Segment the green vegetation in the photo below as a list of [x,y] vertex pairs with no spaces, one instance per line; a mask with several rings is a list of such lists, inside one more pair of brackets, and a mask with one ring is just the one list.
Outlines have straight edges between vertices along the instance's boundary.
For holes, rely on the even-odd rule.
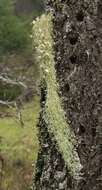
[[[23,146],[22,141],[25,136],[27,136],[29,145],[30,143],[33,147],[33,142],[32,137],[33,137],[36,139],[36,125],[38,114],[39,108],[38,99],[39,98],[35,97],[32,102],[26,104],[22,110],[21,109],[22,115],[22,116],[24,123],[24,128],[21,127],[20,124],[19,120],[16,117],[16,110],[12,108],[9,110],[8,108],[7,112],[11,112],[9,113],[14,117],[1,118],[0,121],[0,136],[2,140],[1,139],[0,149],[2,153],[6,153],[7,150],[10,157],[10,154],[12,158],[17,158],[18,156],[23,157],[23,155],[26,159],[25,154],[27,154],[26,150],[25,153],[21,150]],[[27,156],[33,159],[34,153],[35,152],[31,152],[31,154]],[[19,146],[15,143],[18,142],[19,142]],[[32,136],[32,132],[34,132],[33,136]],[[27,144],[24,145],[27,146]],[[12,151],[9,150],[13,149],[12,150]],[[36,140],[35,141],[36,144]],[[14,148],[14,152],[13,150]],[[15,155],[14,153],[15,151]],[[36,152],[35,153],[36,155]]]
[[22,50],[22,51],[28,46],[29,42],[29,36],[28,29],[25,23],[19,18],[15,16],[14,17],[13,10],[12,1],[10,0],[4,1],[6,0],[1,0],[0,3],[0,54],[3,54],[9,52]]
[[34,4],[34,9],[29,16],[29,17],[26,15],[23,16],[22,14],[18,16],[15,15],[14,6],[14,0],[0,0],[0,55],[7,53],[18,52],[25,51],[27,48],[28,52],[30,48],[31,50],[31,40],[29,36],[30,36],[31,27],[30,24],[31,20],[42,13],[43,8],[43,4],[41,0],[39,2],[38,0],[33,2]]
[[34,5],[34,14],[33,12],[34,17],[38,16],[42,14],[44,10],[44,0],[32,0]]
[[[32,163],[36,161],[38,149],[38,145],[37,132],[36,125],[39,112],[39,98],[40,97],[36,96],[30,100],[30,96],[28,104],[24,99],[23,105],[20,109],[24,126],[22,126],[19,120],[19,114],[17,108],[7,108],[7,106],[0,106],[0,158],[3,157],[4,163],[3,169],[1,168],[2,160],[0,159],[0,189],[11,190],[29,190],[32,182],[32,176],[33,170]],[[32,26],[31,24],[31,20],[42,13],[42,1],[38,0],[34,1],[34,12],[32,12],[28,15],[24,15],[20,14],[17,16],[14,9],[14,0],[0,0],[0,67],[1,71],[0,75],[6,76],[13,81],[23,81],[25,85],[29,88],[33,88],[35,94],[37,90],[37,83],[39,76],[38,65],[33,60],[31,40],[30,35]],[[12,101],[17,97],[22,94],[23,89],[16,85],[9,85],[5,83],[0,80],[0,100],[5,101]]]
[[[0,154],[4,159],[4,166],[3,170],[2,183],[0,187],[0,188],[3,187],[4,189],[13,190],[14,190],[16,185],[18,189],[27,189],[31,185],[32,179],[32,165],[33,161],[36,161],[38,149],[37,131],[36,126],[39,110],[39,98],[35,96],[32,102],[26,104],[21,111],[24,124],[24,125],[23,129],[17,117],[16,111],[14,108],[8,109],[5,110],[5,113],[9,113],[11,116],[0,118]],[[27,184],[25,178],[27,174],[29,177],[28,183]]]
[[33,22],[33,42],[36,47],[36,61],[40,64],[41,72],[41,80],[46,80],[47,86],[47,100],[45,110],[45,116],[44,114],[45,119],[48,124],[48,129],[50,133],[53,133],[56,139],[60,152],[61,152],[71,174],[76,178],[78,177],[80,172],[81,166],[80,161],[78,156],[74,145],[76,142],[75,143],[75,138],[73,132],[70,127],[66,122],[65,116],[62,107],[60,99],[57,92],[58,92],[58,85],[56,82],[56,74],[54,66],[54,56],[53,49],[52,30],[51,15],[42,15],[41,18]]
[[17,85],[2,84],[0,81],[0,100],[5,101],[12,101],[16,99],[17,97],[21,95],[24,89],[18,84],[19,85],[15,84]]

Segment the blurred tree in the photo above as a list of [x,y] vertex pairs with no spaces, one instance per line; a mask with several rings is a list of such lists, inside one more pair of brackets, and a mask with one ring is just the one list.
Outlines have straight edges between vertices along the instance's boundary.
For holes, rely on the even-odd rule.
[[29,37],[28,28],[23,21],[19,18],[15,16],[14,16],[13,12],[14,14],[13,4],[12,0],[1,0],[0,3],[0,54],[1,54],[14,51],[23,50],[26,48],[29,42]]
[[22,15],[26,15],[25,16],[29,14],[30,15],[31,14],[35,17],[40,15],[44,9],[44,5],[43,0],[16,0],[15,3],[15,11],[16,15],[20,15],[18,16]]

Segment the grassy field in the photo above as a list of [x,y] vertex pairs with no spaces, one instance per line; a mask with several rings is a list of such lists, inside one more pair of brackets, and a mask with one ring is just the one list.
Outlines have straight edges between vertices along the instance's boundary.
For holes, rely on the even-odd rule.
[[36,160],[38,149],[38,145],[37,132],[36,125],[38,117],[39,109],[39,99],[38,97],[34,97],[34,99],[30,102],[25,104],[21,110],[23,122],[24,122],[24,126],[22,127],[17,117],[15,109],[9,109],[5,111],[11,113],[11,116],[0,118],[0,155],[3,158],[4,162],[3,166],[1,170],[1,180],[0,189],[7,190],[21,190],[26,189],[24,190],[30,189],[30,184],[31,186],[33,168],[32,167],[32,162]]

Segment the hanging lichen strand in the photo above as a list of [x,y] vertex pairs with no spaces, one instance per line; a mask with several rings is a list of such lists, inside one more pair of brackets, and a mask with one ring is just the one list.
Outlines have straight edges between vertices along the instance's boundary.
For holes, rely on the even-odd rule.
[[58,95],[58,85],[56,81],[56,74],[54,64],[53,40],[52,37],[52,28],[51,15],[42,15],[41,18],[37,18],[37,20],[33,22],[33,40],[36,50],[36,61],[40,64],[41,72],[41,80],[45,79],[47,86],[47,99],[45,107],[44,115],[44,119],[45,119],[48,126],[48,129],[49,133],[53,134],[56,140],[58,148],[64,159],[70,173],[75,179],[79,177],[81,166],[79,158],[77,152],[75,148],[76,143],[74,134],[69,125],[66,121],[64,112],[62,108],[61,109],[61,104],[60,99]]

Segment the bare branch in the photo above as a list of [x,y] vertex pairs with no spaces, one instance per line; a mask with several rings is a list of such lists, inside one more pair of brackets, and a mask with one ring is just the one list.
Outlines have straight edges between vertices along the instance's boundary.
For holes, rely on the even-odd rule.
[[12,102],[4,101],[0,100],[0,106],[5,106],[9,108],[16,105],[14,103],[12,100]]
[[27,87],[24,83],[20,81],[16,81],[12,80],[7,77],[2,77],[4,76],[0,75],[0,81],[6,84],[11,85],[18,85],[24,88],[28,88]]

